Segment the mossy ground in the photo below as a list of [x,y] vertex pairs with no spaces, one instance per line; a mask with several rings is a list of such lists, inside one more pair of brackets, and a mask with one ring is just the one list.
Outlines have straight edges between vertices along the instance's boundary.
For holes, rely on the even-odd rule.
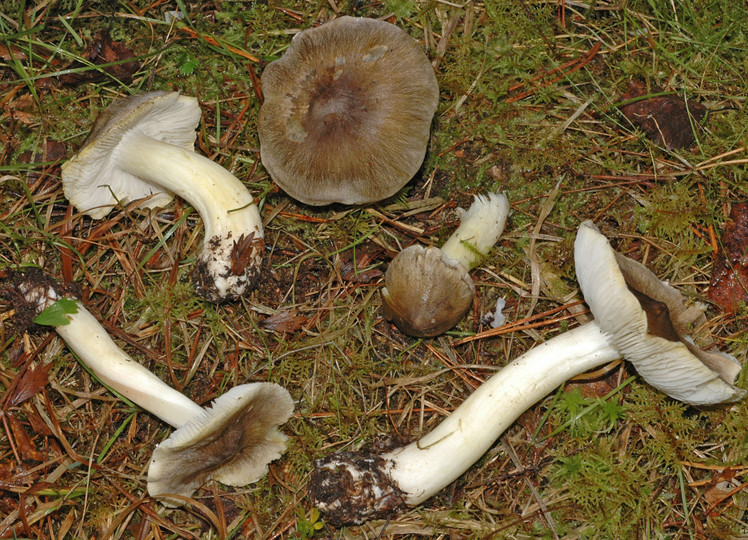
[[[524,414],[479,463],[437,497],[389,521],[335,531],[311,510],[304,488],[313,460],[337,450],[408,440],[429,429],[467,396],[475,384],[534,344],[570,327],[549,314],[546,325],[459,345],[458,339],[484,329],[480,319],[503,296],[509,322],[577,301],[572,256],[573,235],[580,221],[593,218],[618,248],[698,300],[704,300],[714,252],[731,205],[748,197],[745,144],[747,131],[748,13],[743,3],[723,0],[687,4],[662,0],[582,3],[527,0],[238,2],[19,2],[0,7],[0,270],[34,265],[77,284],[86,303],[133,356],[197,401],[205,404],[237,383],[271,380],[288,388],[296,402],[296,415],[282,430],[289,435],[289,449],[260,483],[239,490],[212,483],[195,493],[196,503],[170,511],[145,496],[145,472],[152,449],[170,430],[152,416],[119,402],[83,369],[50,332],[16,333],[11,304],[0,303],[0,386],[4,391],[0,457],[0,536],[38,538],[304,538],[308,537],[593,538],[729,538],[747,534],[748,416],[744,405],[696,409],[673,402],[642,382],[625,363],[597,378],[569,384]],[[311,208],[299,205],[275,188],[259,161],[256,121],[261,99],[256,82],[266,64],[281,55],[295,33],[339,14],[388,18],[422,43],[435,64],[441,95],[429,151],[421,172],[394,198],[372,208]],[[153,216],[132,205],[97,223],[71,210],[61,190],[59,165],[79,148],[96,117],[116,96],[162,89],[198,96],[204,112],[196,148],[239,176],[255,194],[266,219],[267,277],[258,289],[237,302],[215,307],[194,298],[188,278],[202,234],[200,216],[179,200]],[[400,247],[416,241],[440,244],[457,224],[454,209],[487,190],[507,191],[513,210],[504,238],[473,275],[478,289],[474,309],[447,337],[422,341],[404,337],[380,317],[380,274]],[[615,108],[633,78],[653,89],[703,103],[710,111],[692,149],[671,150],[655,146]],[[76,61],[101,29],[136,55],[140,67],[126,83],[105,75],[100,81],[63,86],[58,75],[102,70]],[[748,348],[745,310],[728,319],[710,305],[705,332],[745,363]],[[31,365],[51,366],[30,397],[19,403],[9,401]],[[289,326],[274,331],[262,322],[281,311],[296,317]],[[421,213],[408,212],[419,200],[440,198]],[[533,260],[540,269],[540,295],[533,296]],[[183,13],[187,19],[166,22],[166,12]]]

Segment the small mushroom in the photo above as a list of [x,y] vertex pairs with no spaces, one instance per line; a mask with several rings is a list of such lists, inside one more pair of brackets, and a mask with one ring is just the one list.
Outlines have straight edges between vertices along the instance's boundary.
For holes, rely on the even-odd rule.
[[[411,444],[380,454],[361,452],[343,452],[326,457],[316,463],[309,484],[310,496],[316,506],[327,513],[326,520],[333,525],[359,523],[375,517],[386,516],[404,506],[414,506],[431,497],[457,478],[485,453],[499,436],[527,409],[568,379],[625,355],[650,384],[687,403],[699,405],[738,401],[747,393],[732,384],[741,367],[735,359],[721,353],[711,353],[708,367],[702,361],[702,356],[688,339],[661,336],[668,310],[676,315],[670,326],[677,331],[685,329],[684,321],[690,317],[678,292],[663,284],[645,267],[617,254],[590,221],[580,226],[575,245],[575,260],[580,284],[595,320],[548,340],[523,354],[487,380],[433,430]],[[663,287],[666,293],[652,292]]]
[[431,123],[438,101],[438,86],[432,66],[423,51],[409,35],[394,25],[380,20],[344,16],[297,34],[283,56],[266,67],[261,78],[264,101],[259,114],[258,130],[262,162],[276,183],[293,198],[310,205],[325,205],[335,202],[347,204],[364,204],[379,201],[394,194],[413,177],[420,167],[426,153]]
[[193,151],[197,127],[201,114],[197,99],[173,92],[151,92],[114,101],[99,117],[79,153],[62,166],[63,189],[66,196],[77,209],[95,219],[106,216],[116,204],[149,197],[142,205],[151,208],[163,206],[176,194],[191,204],[202,217],[205,231],[203,246],[193,273],[197,294],[210,301],[218,303],[238,297],[255,284],[261,267],[263,229],[258,210],[251,195],[243,184],[223,167]]
[[[149,467],[148,490],[150,495],[159,498],[168,506],[181,505],[185,500],[169,496],[174,494],[189,497],[202,483],[214,478],[228,485],[239,486],[255,482],[266,474],[268,465],[285,451],[286,437],[276,428],[287,421],[293,410],[293,402],[287,390],[275,383],[253,383],[236,386],[215,400],[211,406],[205,409],[165,383],[119,348],[98,321],[77,299],[73,311],[65,314],[67,324],[56,325],[55,330],[88,369],[108,387],[176,428],[170,437],[156,447]],[[15,302],[19,309],[39,313],[65,296],[48,277],[33,272],[15,276]]]
[[390,263],[385,276],[385,286],[381,292],[385,318],[392,321],[405,334],[420,337],[430,337],[442,334],[457,324],[473,303],[474,287],[469,271],[483,259],[502,234],[509,210],[509,204],[505,195],[490,193],[486,196],[478,195],[469,209],[463,213],[460,225],[441,249],[434,247],[425,247],[415,244],[401,251]]

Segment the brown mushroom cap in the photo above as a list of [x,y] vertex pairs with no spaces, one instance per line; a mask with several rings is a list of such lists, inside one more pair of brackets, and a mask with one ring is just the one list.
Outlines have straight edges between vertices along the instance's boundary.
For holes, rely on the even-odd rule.
[[267,473],[269,463],[281,456],[286,446],[286,437],[276,428],[287,421],[293,410],[293,402],[287,390],[273,383],[253,383],[236,386],[214,401],[213,405],[202,414],[173,432],[171,436],[155,448],[149,467],[148,476],[148,491],[151,496],[158,497],[166,506],[178,506],[184,502],[180,499],[168,496],[175,494],[188,497],[202,484],[212,478],[229,485],[240,486],[257,481]]
[[419,337],[431,337],[445,332],[457,324],[471,306],[474,294],[474,284],[467,271],[462,265],[444,255],[441,250],[435,247],[424,247],[420,245],[412,245],[399,253],[390,263],[385,276],[385,285],[381,293],[385,318],[397,325],[404,333]]
[[267,66],[262,75],[262,88],[265,100],[260,111],[258,128],[262,162],[276,183],[292,197],[307,204],[322,205],[338,202],[346,204],[361,204],[379,201],[394,194],[413,177],[420,167],[426,153],[431,121],[438,102],[438,86],[432,66],[423,51],[409,35],[394,25],[380,20],[344,16],[298,34],[282,57]]

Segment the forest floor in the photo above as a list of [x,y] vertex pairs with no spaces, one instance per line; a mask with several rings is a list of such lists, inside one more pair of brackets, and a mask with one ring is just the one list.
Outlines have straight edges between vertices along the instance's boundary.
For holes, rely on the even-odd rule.
[[[152,450],[172,428],[101,386],[49,327],[23,327],[9,298],[0,300],[0,419],[0,538],[91,538],[723,538],[748,537],[748,416],[745,403],[696,408],[672,400],[645,383],[625,361],[569,382],[522,414],[478,463],[434,498],[390,518],[338,530],[311,506],[306,486],[315,461],[334,452],[409,442],[434,427],[489,376],[526,350],[589,319],[574,274],[573,243],[578,224],[592,219],[617,250],[647,265],[656,275],[706,307],[706,322],[694,331],[745,362],[748,349],[748,315],[744,285],[711,278],[726,259],[745,280],[748,201],[748,10],[743,2],[478,0],[158,1],[85,2],[52,0],[5,4],[0,16],[0,273],[38,266],[59,281],[75,285],[83,302],[131,356],[203,406],[242,382],[271,381],[287,387],[295,402],[295,414],[281,429],[288,437],[288,450],[256,484],[237,488],[210,481],[182,508],[168,509],[146,494],[146,474]],[[294,201],[275,185],[260,161],[257,119],[262,99],[259,81],[266,64],[281,57],[295,34],[339,15],[381,18],[402,28],[423,47],[433,64],[441,92],[426,158],[418,174],[394,197],[373,205],[312,207]],[[179,198],[155,213],[131,203],[95,221],[71,206],[62,191],[60,166],[77,152],[98,115],[116,98],[154,90],[175,90],[198,99],[203,112],[195,150],[233,172],[254,195],[265,224],[265,272],[258,287],[236,301],[215,306],[195,297],[189,277],[204,230],[197,212]],[[440,246],[459,223],[458,209],[488,192],[506,192],[512,209],[504,236],[472,274],[477,289],[473,307],[455,329],[435,339],[406,337],[382,316],[380,293],[387,265],[402,248],[415,243]],[[503,298],[506,323],[487,336],[495,306]],[[745,368],[737,383],[746,387]]]

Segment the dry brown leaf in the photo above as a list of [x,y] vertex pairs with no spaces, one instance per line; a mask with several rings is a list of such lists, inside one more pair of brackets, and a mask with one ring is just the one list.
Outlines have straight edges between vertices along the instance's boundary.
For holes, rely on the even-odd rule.
[[369,268],[374,264],[376,259],[382,255],[383,250],[377,247],[373,248],[366,246],[355,250],[355,259],[353,250],[348,250],[340,254],[340,275],[343,280],[355,283],[370,283],[381,277],[383,273],[379,268]]
[[8,421],[15,443],[16,448],[23,459],[29,459],[37,461],[44,461],[44,455],[36,448],[24,427],[12,411],[4,414]]
[[730,316],[735,315],[740,302],[748,303],[748,203],[733,204],[730,214],[730,219],[726,224],[721,243],[722,250],[713,263],[713,270],[707,297],[713,302],[717,304]]
[[710,507],[715,507],[723,502],[734,494],[734,485],[729,482],[723,481],[708,489],[704,494],[704,498]]
[[37,121],[35,116],[29,113],[23,111],[17,110],[12,110],[5,114],[1,117],[11,116],[14,120],[23,124],[27,126],[31,126],[36,125]]
[[[682,98],[673,96],[659,96],[641,100],[621,106],[619,110],[633,124],[643,130],[655,144],[664,146],[669,149],[688,148],[695,143],[694,128],[704,119],[706,112],[706,108],[698,102],[692,101],[685,102]],[[632,81],[629,85],[629,89],[621,98],[622,102],[628,100],[651,93],[642,82]]]
[[20,60],[25,60],[29,57],[17,47],[13,46],[10,47],[6,44],[0,42],[0,59],[5,61]]
[[294,333],[300,330],[304,324],[308,321],[308,318],[302,315],[297,315],[297,310],[288,310],[284,311],[279,311],[259,323],[266,329],[282,333]]
[[[112,40],[110,35],[105,29],[96,34],[82,55],[83,58],[96,65],[101,65],[133,58],[134,54],[127,48],[121,44]],[[91,82],[98,82],[105,79],[106,75],[99,70],[92,69],[60,75],[59,80],[61,84],[73,86]],[[103,71],[125,83],[130,82],[139,65],[135,60],[105,67]],[[83,68],[86,64],[75,62],[67,69]]]
[[48,375],[52,365],[51,363],[42,365],[36,364],[31,364],[27,370],[23,374],[21,378],[13,389],[13,393],[7,397],[5,407],[14,407],[37,394],[48,383]]
[[23,163],[29,163],[52,162],[63,158],[68,154],[64,143],[47,139],[46,138],[36,152],[27,151],[22,153],[18,156],[18,162]]

